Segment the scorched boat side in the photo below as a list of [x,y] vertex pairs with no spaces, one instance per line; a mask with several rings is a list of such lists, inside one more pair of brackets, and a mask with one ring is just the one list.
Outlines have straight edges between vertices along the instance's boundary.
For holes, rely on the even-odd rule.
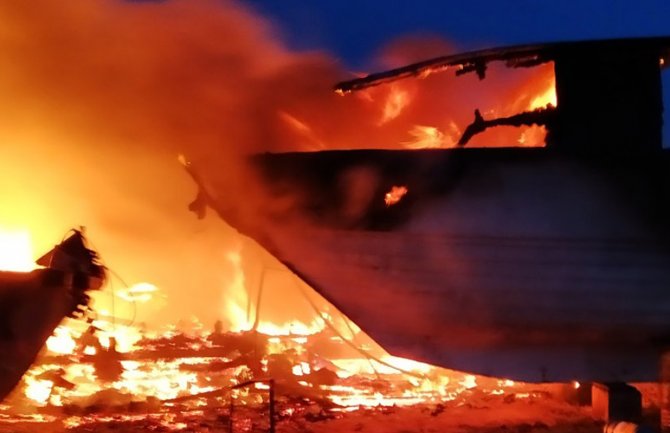
[[[360,150],[258,155],[248,163],[272,198],[292,205],[280,208],[250,200],[231,201],[203,183],[193,167],[188,168],[202,189],[192,209],[210,206],[232,225],[252,237],[353,320],[390,353],[464,371],[528,381],[640,381],[657,379],[659,355],[666,349],[670,333],[670,197],[669,155],[661,146],[662,104],[660,94],[660,65],[667,56],[670,38],[653,38],[513,47],[440,58],[338,85],[338,90],[348,91],[409,75],[421,75],[428,68],[470,70],[484,78],[487,62],[502,60],[515,67],[554,62],[558,106],[501,119],[484,119],[479,112],[460,140],[463,145],[474,135],[492,126],[540,123],[547,128],[547,146],[542,148],[466,148],[398,151]],[[394,204],[384,200],[396,187],[405,188]]]
[[60,322],[66,317],[79,315],[88,304],[88,291],[100,288],[105,277],[104,267],[100,264],[96,253],[86,247],[85,240],[81,231],[75,229],[72,234],[36,262],[44,267],[30,272],[18,272],[0,271],[0,402],[4,399],[18,383],[23,375],[35,360],[39,352]]

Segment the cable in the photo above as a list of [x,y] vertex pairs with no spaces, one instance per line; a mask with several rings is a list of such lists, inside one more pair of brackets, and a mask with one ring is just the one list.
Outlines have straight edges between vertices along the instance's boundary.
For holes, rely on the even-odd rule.
[[[356,334],[351,325],[352,322],[340,311],[338,309],[338,312],[351,334],[352,341],[352,343],[355,338]],[[381,379],[381,377],[377,369],[376,369],[374,364],[370,358],[366,358],[377,379]]]
[[[124,285],[126,289],[130,289],[131,286],[116,272],[111,267],[107,266],[101,255],[97,253],[97,249],[93,242],[86,238],[86,242],[90,244],[96,255],[100,263],[111,275],[115,277]],[[115,300],[116,295],[113,289],[113,279],[108,279],[111,293],[112,312],[111,310],[112,328],[114,332],[116,329]],[[131,302],[133,306],[133,313],[131,321],[127,326],[131,326],[134,324],[137,314],[137,304],[134,298],[131,297]],[[70,232],[76,231],[76,229],[70,229],[66,234]],[[83,233],[83,226],[82,231]]]
[[[426,379],[425,375],[420,374],[405,370],[380,359],[374,356],[343,336],[330,321],[326,318],[325,314],[315,304],[301,285],[297,283],[295,275],[291,273],[293,282],[300,291],[303,296],[318,316],[328,328],[346,344],[365,357],[369,362],[374,361],[380,364],[393,369],[407,375],[420,379]],[[264,280],[265,271],[272,270],[282,272],[287,272],[287,270],[279,268],[264,267],[261,282],[261,284]],[[260,305],[262,285],[261,285],[257,299],[257,306]],[[255,324],[259,322],[259,308],[257,308]],[[378,371],[372,366],[374,373],[379,377]],[[346,324],[348,319],[341,312]],[[348,325],[350,331],[354,334],[353,329]]]
[[[129,298],[133,306],[133,313],[132,318],[130,322],[127,326],[131,326],[134,324],[137,314],[137,304],[136,300],[132,297]],[[123,278],[116,272],[110,268],[107,268],[111,274],[117,278],[125,287],[126,289],[130,289],[131,286],[127,284]],[[112,317],[115,321],[114,306],[114,299],[116,293],[112,292]]]
[[384,361],[370,354],[370,353],[359,347],[354,343],[343,336],[319,309],[307,294],[302,285],[297,284],[294,279],[294,284],[296,284],[304,297],[317,314],[328,328],[329,328],[345,343],[364,356],[369,360],[374,360],[380,364],[388,367],[410,376],[420,379],[426,379],[425,375],[420,374],[405,370]]

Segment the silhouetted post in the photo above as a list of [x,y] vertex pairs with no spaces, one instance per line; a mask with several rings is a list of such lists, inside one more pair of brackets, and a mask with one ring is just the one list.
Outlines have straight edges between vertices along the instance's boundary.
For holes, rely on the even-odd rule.
[[275,433],[275,383],[274,379],[269,379],[269,420],[270,424],[269,431],[271,433]]
[[234,409],[234,396],[232,390],[231,392],[230,398],[229,417],[229,433],[233,433],[234,425],[233,419]]

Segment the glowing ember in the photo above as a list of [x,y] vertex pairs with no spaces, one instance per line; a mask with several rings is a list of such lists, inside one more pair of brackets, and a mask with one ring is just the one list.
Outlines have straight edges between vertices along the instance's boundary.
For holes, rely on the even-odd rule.
[[190,359],[166,362],[161,360],[149,364],[132,361],[121,361],[124,369],[120,379],[112,384],[115,390],[133,395],[152,396],[163,400],[172,399],[179,396],[189,394],[191,395],[212,390],[212,387],[199,386],[199,379],[196,372],[185,372],[180,368],[188,361],[192,364],[203,360]]
[[467,375],[462,382],[459,383],[463,386],[463,387],[467,389],[471,389],[477,387],[477,384],[476,377],[472,375]]
[[26,380],[25,396],[37,403],[41,404],[45,404],[48,400],[51,394],[53,386],[53,382],[46,380],[38,380],[29,377]]
[[30,234],[26,231],[5,231],[0,228],[0,270],[11,271],[26,272],[35,269],[36,266],[34,262]]
[[311,373],[311,366],[306,362],[301,362],[298,364],[293,366],[292,369],[293,374],[297,376],[307,375]]
[[116,324],[103,320],[94,320],[93,325],[100,330],[95,332],[102,348],[109,349],[111,346],[112,338],[115,345],[115,351],[121,353],[126,353],[135,349],[135,344],[142,338],[142,334],[138,328],[133,326],[127,326],[120,324]]
[[59,354],[72,354],[76,346],[76,343],[72,336],[70,329],[62,326],[58,326],[54,331],[53,335],[48,338],[46,344],[47,347],[51,352]]
[[390,206],[394,205],[399,202],[402,198],[404,196],[408,193],[408,188],[404,186],[393,186],[390,191],[386,193],[384,199],[386,206]]

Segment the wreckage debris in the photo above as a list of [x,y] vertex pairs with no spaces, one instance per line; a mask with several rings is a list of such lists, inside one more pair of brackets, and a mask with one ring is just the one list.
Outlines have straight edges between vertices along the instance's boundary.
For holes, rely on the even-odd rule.
[[466,128],[458,142],[458,146],[464,146],[476,135],[485,131],[489,128],[499,126],[515,126],[515,127],[536,125],[547,126],[551,125],[557,109],[549,104],[548,106],[506,117],[485,120],[479,110],[475,110],[473,122]]
[[10,393],[36,358],[40,350],[59,323],[66,317],[82,317],[88,309],[89,299],[88,291],[100,289],[106,277],[106,269],[101,263],[96,252],[88,248],[82,229],[71,231],[68,236],[51,250],[38,259],[36,263],[44,267],[30,272],[18,272],[0,271],[0,343],[2,347],[0,354],[0,401]]
[[[118,353],[110,349],[91,355],[78,350],[68,355],[45,355],[34,365],[26,380],[51,382],[48,399],[42,405],[29,400],[24,393],[27,383],[7,401],[11,406],[0,411],[0,432],[9,431],[4,427],[21,423],[28,425],[59,425],[50,430],[74,432],[105,431],[131,432],[136,431],[229,431],[232,422],[235,431],[248,431],[251,427],[267,429],[269,404],[273,402],[278,431],[291,431],[301,425],[317,431],[328,425],[337,425],[349,419],[375,419],[368,428],[388,417],[398,419],[405,416],[433,418],[443,422],[453,410],[474,412],[495,406],[527,405],[533,402],[557,404],[550,394],[508,381],[480,378],[479,386],[471,388],[475,379],[461,373],[442,371],[426,375],[426,383],[399,373],[356,373],[343,376],[341,368],[320,366],[319,356],[308,351],[322,341],[332,341],[332,334],[326,330],[307,336],[270,336],[251,331],[241,333],[219,331],[198,335],[172,333],[154,338],[146,337],[137,342],[135,350],[125,353]],[[125,389],[124,377],[132,372],[136,384],[146,380],[140,374],[150,376],[152,372],[171,381],[191,380],[191,385],[167,397]],[[20,412],[21,407],[38,412],[44,419],[27,421]],[[89,369],[94,373],[89,377],[71,377],[70,367]],[[99,360],[109,357],[115,361],[107,365]],[[432,380],[434,388],[422,391]],[[166,371],[151,370],[161,364]],[[270,379],[272,383],[272,398],[268,393]],[[232,419],[230,415],[231,401],[234,406]],[[82,387],[93,391],[82,394]],[[3,420],[12,420],[13,424],[3,424]]]

